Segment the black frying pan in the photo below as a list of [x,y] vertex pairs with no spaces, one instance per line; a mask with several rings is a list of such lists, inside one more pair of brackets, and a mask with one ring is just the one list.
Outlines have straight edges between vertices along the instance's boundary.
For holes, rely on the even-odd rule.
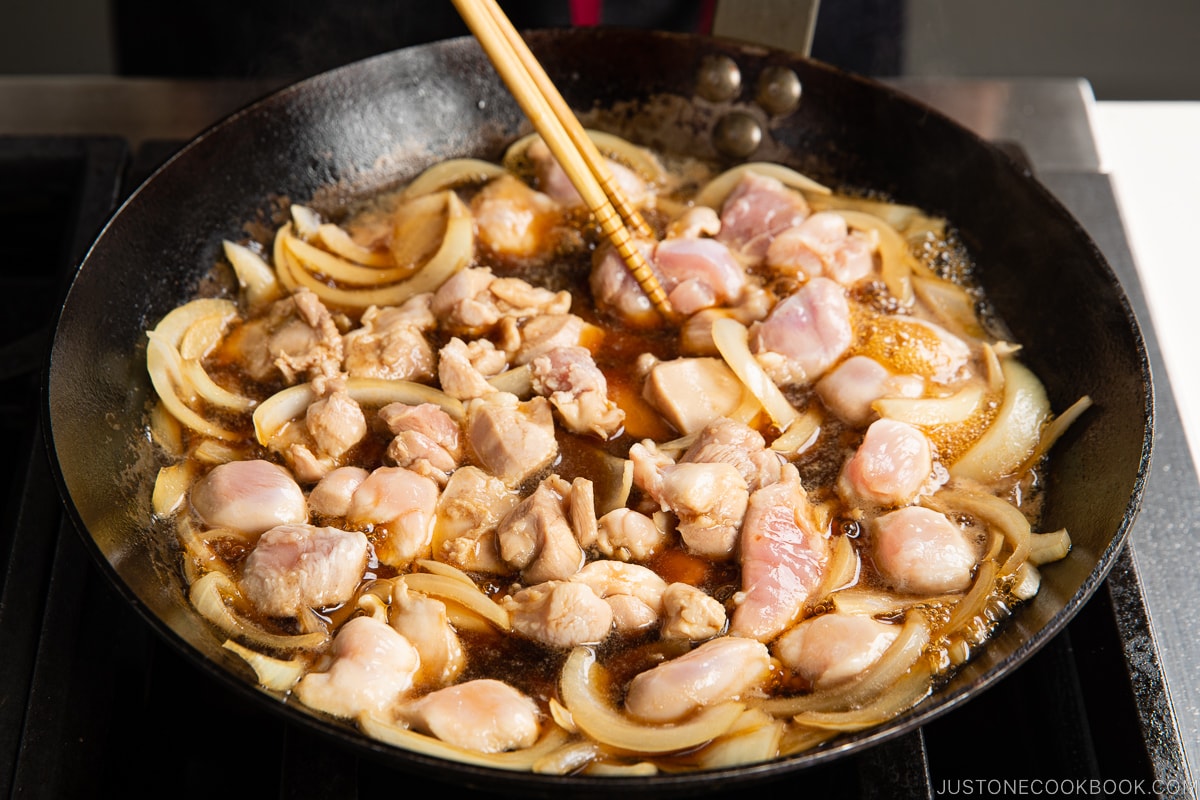
[[[712,132],[728,111],[741,110],[760,123],[766,133],[754,159],[783,161],[835,186],[872,187],[953,220],[977,262],[985,289],[1025,350],[1024,360],[1043,378],[1055,411],[1088,393],[1096,404],[1055,448],[1043,529],[1069,528],[1075,545],[1067,560],[1045,568],[1042,588],[976,659],[930,699],[887,725],[843,738],[812,752],[766,764],[701,773],[619,780],[513,774],[441,761],[372,743],[348,725],[331,723],[296,705],[282,705],[255,689],[252,674],[191,610],[164,535],[149,520],[150,494],[158,464],[143,432],[150,389],[144,366],[144,330],[197,291],[219,257],[221,239],[241,237],[247,220],[271,223],[285,198],[323,208],[406,179],[436,160],[465,155],[494,159],[528,126],[473,39],[461,39],[387,54],[304,81],[236,114],[199,137],[144,184],[113,217],[87,256],[65,300],[46,374],[46,430],[67,507],[83,538],[120,591],[163,637],[234,691],[372,757],[458,783],[537,794],[619,791],[676,792],[728,788],[806,767],[900,734],[965,701],[1016,667],[1061,629],[1105,577],[1137,511],[1149,465],[1153,404],[1148,362],[1137,322],[1113,273],[1081,227],[1029,174],[1004,154],[938,114],[881,86],[784,53],[681,34],[586,29],[532,34],[531,45],[568,100],[591,123],[647,145],[716,158]],[[797,111],[773,118],[754,103],[756,78],[771,65],[795,70],[804,90]],[[714,53],[736,61],[745,89],[730,101],[712,102],[694,96],[698,69]]]

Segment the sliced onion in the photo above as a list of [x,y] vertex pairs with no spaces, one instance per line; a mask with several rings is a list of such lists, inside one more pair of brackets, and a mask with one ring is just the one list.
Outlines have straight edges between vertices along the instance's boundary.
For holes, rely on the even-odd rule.
[[224,254],[234,270],[246,300],[250,306],[258,306],[275,300],[283,296],[284,290],[278,279],[276,272],[256,253],[245,246],[228,241],[223,241]]
[[424,171],[405,187],[401,195],[401,199],[407,201],[418,197],[468,184],[482,183],[506,173],[505,168],[495,163],[473,158],[459,158],[439,162]]
[[712,328],[714,342],[722,357],[747,390],[756,397],[779,430],[786,430],[800,415],[758,363],[748,347],[748,332],[745,326],[732,318],[722,318],[714,321]]
[[980,339],[984,337],[984,332],[975,310],[976,302],[974,297],[963,287],[953,282],[936,277],[914,276],[912,280],[913,289],[918,299],[938,317],[938,321],[950,330],[973,339]]
[[796,697],[769,699],[758,705],[761,709],[775,716],[789,716],[815,711],[849,710],[872,703],[898,682],[918,661],[930,641],[930,626],[925,614],[913,608],[907,613],[905,621],[896,638],[878,660],[849,682]]
[[1092,406],[1093,402],[1090,396],[1084,395],[1060,415],[1052,419],[1045,427],[1036,447],[1018,471],[1020,473],[1031,467],[1046,454],[1073,423],[1088,409]]
[[1015,582],[1010,592],[1017,600],[1026,601],[1033,598],[1040,589],[1041,577],[1040,573],[1034,564],[1030,562],[1026,562],[1017,569],[1015,576]]
[[849,227],[876,234],[878,237],[881,262],[881,277],[892,296],[905,305],[911,304],[913,298],[912,275],[914,271],[922,269],[920,263],[911,253],[907,243],[897,230],[883,220],[871,214],[849,210],[838,210],[834,212],[843,217]]
[[1035,450],[1042,435],[1042,428],[1050,413],[1049,402],[1043,386],[1032,372],[1014,358],[1004,358],[1001,363],[1004,379],[1004,396],[996,418],[983,434],[949,469],[951,476],[958,478],[968,478],[984,484],[1012,474],[1023,465]]
[[577,771],[586,766],[602,754],[600,747],[596,743],[585,741],[576,741],[568,743],[544,756],[534,763],[531,768],[533,772],[541,774],[564,775]]
[[283,227],[276,239],[276,265],[285,284],[293,290],[298,287],[308,288],[327,304],[351,309],[364,309],[370,306],[397,306],[416,295],[435,290],[457,271],[469,264],[474,255],[473,219],[469,210],[453,192],[445,192],[448,216],[445,235],[437,252],[411,277],[403,282],[381,288],[363,289],[347,289],[330,286],[307,272],[286,246],[287,226]]
[[963,422],[973,416],[979,408],[985,394],[983,385],[976,381],[971,381],[956,393],[947,397],[927,398],[885,397],[873,402],[871,407],[883,417],[921,427],[932,427]]
[[[649,151],[636,145],[624,138],[615,134],[593,129],[588,129],[584,131],[603,155],[632,169],[643,178],[652,183],[661,183],[666,177],[665,170],[657,158]],[[511,144],[503,156],[502,164],[510,172],[518,172],[529,146],[541,136],[535,132],[520,138]]]
[[1034,564],[1039,565],[1060,560],[1068,555],[1072,546],[1071,539],[1067,530],[1063,528],[1052,532],[1031,534],[1030,550],[1028,560]]
[[270,690],[282,692],[287,692],[302,678],[307,668],[306,662],[301,659],[284,660],[270,657],[246,647],[231,639],[224,642],[223,647],[235,653],[245,660],[254,671],[260,685]]
[[425,573],[415,573],[398,577],[396,581],[403,581],[409,589],[431,596],[451,600],[473,612],[501,630],[506,631],[511,630],[511,620],[509,612],[486,595],[472,582],[464,582],[457,578],[439,574]]
[[595,482],[601,490],[596,494],[595,503],[596,516],[600,517],[612,510],[625,507],[632,491],[633,481],[633,462],[628,459],[621,458],[604,453],[602,454],[608,473],[605,479]]
[[229,390],[216,383],[198,361],[192,360],[184,360],[181,365],[181,374],[198,396],[211,405],[234,412],[248,412],[257,404],[254,399]]
[[531,369],[529,365],[525,364],[506,371],[488,379],[488,383],[497,390],[515,395],[520,398],[527,398],[533,393]]
[[592,673],[595,662],[594,653],[587,648],[577,647],[569,655],[561,674],[560,684],[562,700],[580,730],[602,744],[638,753],[665,753],[687,749],[715,739],[727,731],[745,709],[743,704],[731,701],[703,709],[689,721],[675,724],[646,724],[635,721],[609,706],[593,687]]
[[191,301],[172,310],[160,320],[152,331],[173,347],[178,347],[189,329],[198,324],[203,324],[206,319],[217,318],[223,325],[237,316],[237,305],[230,300],[214,298],[204,298]]
[[857,549],[853,545],[849,537],[843,535],[834,537],[828,562],[821,582],[811,596],[819,600],[857,582],[861,569],[861,565]]
[[837,612],[854,615],[877,616],[892,616],[915,606],[932,607],[947,606],[958,602],[961,598],[961,594],[948,594],[931,597],[895,594],[879,590],[855,586],[833,592],[828,596]]
[[171,517],[183,505],[196,472],[189,461],[179,463],[163,467],[158,472],[153,490],[151,503],[153,512],[157,517]]
[[831,189],[797,171],[779,164],[764,162],[750,162],[732,168],[720,174],[707,183],[693,199],[694,204],[719,210],[729,194],[747,173],[773,178],[792,188],[820,195],[828,195],[832,193]]
[[567,734],[554,726],[530,748],[500,753],[490,754],[469,750],[391,723],[367,711],[358,717],[358,725],[365,734],[378,741],[429,756],[504,770],[519,771],[529,771],[535,763],[563,745],[567,739]]
[[307,241],[315,237],[321,224],[320,216],[313,210],[300,204],[292,204],[289,209],[296,235]]
[[160,401],[153,405],[149,414],[149,429],[153,441],[159,445],[168,456],[179,456],[183,454],[183,448],[182,427],[178,419],[168,412]]
[[243,619],[229,608],[225,601],[226,596],[235,597],[240,596],[237,586],[230,577],[220,572],[213,571],[206,574],[192,584],[189,591],[189,599],[200,614],[228,635],[239,637],[272,650],[284,651],[317,649],[328,640],[327,634],[320,632],[291,636],[270,633]]
[[331,223],[325,223],[318,226],[316,239],[330,252],[351,262],[371,267],[384,268],[397,266],[390,252],[377,250],[364,246],[353,239],[349,233],[340,227]]
[[658,774],[659,769],[653,762],[640,761],[632,764],[625,764],[606,762],[598,762],[591,765],[585,770],[586,774],[591,775],[613,777],[644,777]]
[[974,619],[983,614],[989,598],[994,590],[997,573],[996,562],[988,560],[979,565],[972,588],[953,609],[949,617],[939,630],[940,635],[947,636],[957,632]]
[[346,284],[356,287],[378,287],[407,278],[413,273],[413,269],[397,267],[382,268],[357,264],[306,242],[298,237],[286,233],[282,242],[286,251],[296,259],[300,266],[309,272],[320,275],[339,284]]
[[1032,533],[1028,520],[1020,510],[1005,500],[982,491],[952,490],[942,490],[930,499],[929,505],[944,511],[954,511],[972,516],[1000,533],[1010,547],[1010,554],[999,570],[1000,576],[1010,575],[1029,557]]
[[850,210],[869,214],[882,219],[898,231],[908,232],[912,227],[921,231],[931,231],[943,236],[946,222],[944,219],[929,217],[917,207],[886,201],[852,197],[845,195],[830,194],[811,198],[810,203],[815,211]]
[[775,439],[770,446],[772,450],[793,458],[799,455],[815,444],[821,432],[822,420],[822,414],[815,408],[809,408],[789,424],[780,436]]
[[181,371],[180,359],[177,352],[161,338],[150,333],[147,351],[147,368],[151,381],[163,407],[184,426],[203,435],[226,440],[234,440],[241,438],[239,434],[216,425],[195,412],[177,393],[177,388],[190,388]]
[[809,711],[796,715],[793,719],[797,724],[832,731],[855,731],[881,724],[914,706],[930,693],[932,686],[932,672],[927,664],[918,663],[875,700],[869,704],[856,709],[845,711]]
[[[464,412],[461,402],[430,386],[409,381],[361,378],[353,378],[346,381],[347,394],[362,406],[381,407],[393,402],[415,405],[430,403],[438,405],[455,420],[462,420]],[[318,397],[310,384],[304,383],[284,389],[261,403],[253,414],[256,437],[260,444],[266,445],[276,437],[284,426],[303,415],[310,404]]]
[[699,755],[697,766],[703,769],[714,769],[763,762],[775,757],[778,753],[784,730],[784,723],[757,709],[746,709],[729,732],[703,749]]
[[427,572],[455,579],[463,582],[475,588],[475,583],[468,574],[454,566],[430,559],[416,559],[414,564]]

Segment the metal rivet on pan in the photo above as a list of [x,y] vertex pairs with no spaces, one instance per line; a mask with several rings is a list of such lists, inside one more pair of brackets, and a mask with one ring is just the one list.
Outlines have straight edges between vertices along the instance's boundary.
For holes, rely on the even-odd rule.
[[710,54],[703,59],[697,74],[697,93],[706,100],[717,102],[728,100],[737,95],[741,87],[741,73],[736,63],[728,56],[717,54]]
[[763,133],[760,124],[751,115],[736,110],[722,117],[715,126],[713,144],[718,151],[727,156],[737,158],[744,158],[752,154],[761,144]]
[[756,101],[764,110],[773,115],[783,115],[794,111],[799,104],[802,90],[801,83],[795,72],[785,67],[775,66],[766,68],[762,73],[758,82]]

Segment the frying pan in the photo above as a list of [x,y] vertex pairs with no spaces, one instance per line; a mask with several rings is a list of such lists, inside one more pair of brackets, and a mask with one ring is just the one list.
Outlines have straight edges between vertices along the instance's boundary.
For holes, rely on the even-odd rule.
[[[444,781],[532,795],[643,792],[661,795],[733,788],[827,761],[901,734],[963,703],[1022,663],[1066,624],[1108,573],[1138,508],[1149,466],[1153,424],[1153,394],[1146,352],[1137,322],[1114,274],[1082,228],[1030,174],[1006,155],[937,113],[879,85],[787,53],[702,37],[644,31],[584,29],[530,33],[530,45],[584,122],[649,146],[722,160],[712,135],[732,112],[752,120],[764,134],[753,159],[784,162],[832,185],[874,189],[952,220],[977,263],[984,288],[1059,412],[1085,393],[1096,403],[1054,448],[1042,529],[1069,528],[1075,546],[1066,560],[1044,568],[1042,589],[971,662],[922,704],[891,722],[770,763],[698,773],[620,779],[518,774],[448,762],[375,744],[352,728],[265,695],[241,661],[220,647],[222,638],[191,610],[163,529],[150,520],[150,491],[160,463],[144,432],[151,392],[144,363],[144,332],[170,309],[223,279],[216,265],[222,240],[269,229],[289,200],[325,209],[397,184],[435,161],[459,155],[498,159],[507,143],[530,129],[474,40],[467,38],[414,47],[353,64],[293,85],[231,116],[194,140],[139,188],[112,217],[85,258],[64,300],[45,374],[44,411],[49,449],[69,515],[101,567],[128,601],[166,641],[234,691],[371,758]],[[768,68],[787,68],[801,80],[801,100],[794,112],[772,115],[754,101],[755,82]],[[742,89],[724,101],[696,97],[697,74],[713,55],[726,56],[739,66]]]

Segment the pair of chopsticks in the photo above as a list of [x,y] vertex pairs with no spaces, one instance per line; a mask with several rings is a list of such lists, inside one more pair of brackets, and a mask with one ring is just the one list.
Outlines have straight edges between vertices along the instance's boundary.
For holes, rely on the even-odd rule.
[[666,294],[642,253],[633,243],[633,234],[650,238],[654,233],[620,190],[606,162],[535,57],[495,0],[453,0],[455,6],[521,107],[560,164],[600,226],[656,309],[668,320],[676,318]]

